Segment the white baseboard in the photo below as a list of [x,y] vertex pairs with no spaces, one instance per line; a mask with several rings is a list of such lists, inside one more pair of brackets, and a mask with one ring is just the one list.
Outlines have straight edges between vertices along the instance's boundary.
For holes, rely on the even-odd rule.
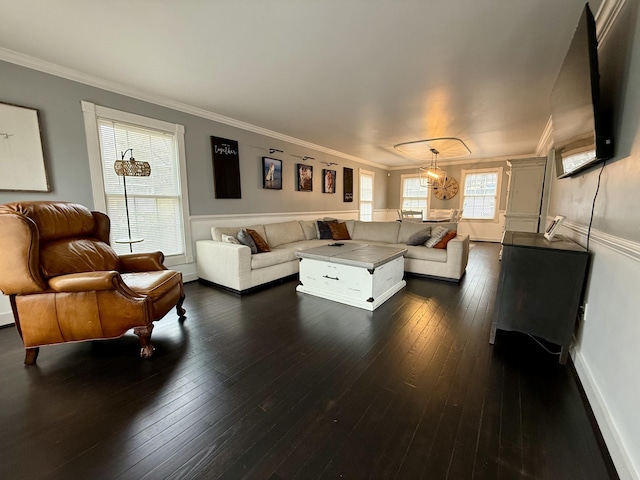
[[602,394],[592,375],[590,370],[583,357],[577,349],[573,349],[571,353],[574,365],[590,405],[610,454],[617,471],[618,475],[621,480],[635,480],[640,479],[640,475],[635,469],[631,463],[629,456],[619,435]]

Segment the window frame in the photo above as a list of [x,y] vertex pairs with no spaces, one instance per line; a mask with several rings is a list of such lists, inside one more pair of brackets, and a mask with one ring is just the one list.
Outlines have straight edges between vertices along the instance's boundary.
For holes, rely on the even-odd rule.
[[[404,198],[410,198],[414,199],[419,197],[404,197],[404,181],[409,178],[415,178],[419,180],[419,174],[401,174],[400,181],[400,191],[399,210],[404,210]],[[423,218],[427,218],[428,214],[430,195],[429,189],[425,188],[425,196],[424,198],[425,202],[425,206],[421,209],[423,212]],[[408,210],[417,210],[419,207],[412,207]]]
[[[461,220],[475,222],[497,223],[499,221],[500,209],[500,202],[502,191],[502,187],[503,167],[493,167],[478,169],[469,169],[467,170],[463,169],[461,173],[461,191],[459,209],[462,210],[462,216]],[[483,173],[496,173],[497,177],[496,185],[495,206],[493,218],[475,218],[465,217],[464,206],[466,180],[468,175],[479,174]]]
[[86,135],[93,198],[95,210],[106,212],[107,208],[106,195],[102,170],[102,163],[99,134],[98,119],[103,118],[144,128],[159,130],[172,134],[176,141],[176,153],[178,157],[178,168],[180,192],[180,204],[182,220],[182,230],[184,245],[184,253],[165,257],[165,265],[170,266],[193,263],[193,250],[191,236],[190,217],[188,201],[188,191],[186,169],[186,160],[184,138],[184,126],[97,105],[90,102],[81,101]]
[[[358,186],[359,190],[358,195],[359,202],[358,207],[358,216],[359,220],[364,221],[374,221],[374,209],[375,187],[375,172],[359,168],[359,178]],[[363,175],[370,176],[372,184],[371,193],[371,220],[362,220],[362,202],[370,202],[367,200],[363,200],[362,197],[362,187],[361,189]]]

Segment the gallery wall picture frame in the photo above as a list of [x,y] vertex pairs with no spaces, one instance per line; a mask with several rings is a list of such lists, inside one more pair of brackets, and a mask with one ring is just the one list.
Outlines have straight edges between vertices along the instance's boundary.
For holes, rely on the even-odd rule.
[[0,103],[0,190],[50,192],[50,187],[46,167],[38,110],[26,107],[4,103]]
[[296,187],[297,191],[310,192],[313,190],[313,168],[311,165],[300,163],[296,164]]
[[335,185],[336,187],[336,170],[323,169],[323,193],[328,193],[333,194],[336,190]]
[[282,190],[282,162],[281,160],[269,157],[262,157],[261,164],[262,170],[263,188],[267,189]]
[[211,136],[212,151],[214,180],[215,198],[220,199],[241,199],[241,189],[239,159],[239,149],[237,141],[219,137]]
[[344,193],[343,202],[353,202],[353,169],[348,167],[343,167],[343,195]]

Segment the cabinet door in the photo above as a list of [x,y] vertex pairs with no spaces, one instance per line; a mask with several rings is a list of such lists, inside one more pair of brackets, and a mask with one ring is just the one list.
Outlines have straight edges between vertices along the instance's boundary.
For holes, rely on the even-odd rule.
[[541,206],[542,193],[544,181],[545,165],[536,163],[531,165],[512,164],[509,189],[507,214],[514,214],[539,215]]

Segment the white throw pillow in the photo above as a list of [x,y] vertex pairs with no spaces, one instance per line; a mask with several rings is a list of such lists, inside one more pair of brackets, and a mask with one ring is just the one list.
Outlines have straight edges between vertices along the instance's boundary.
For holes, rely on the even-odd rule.
[[431,238],[425,243],[425,247],[432,248],[447,234],[448,230],[447,228],[441,226],[437,226],[432,229],[431,234]]
[[222,234],[221,236],[222,242],[234,244],[240,244],[240,242],[233,236],[225,234]]

